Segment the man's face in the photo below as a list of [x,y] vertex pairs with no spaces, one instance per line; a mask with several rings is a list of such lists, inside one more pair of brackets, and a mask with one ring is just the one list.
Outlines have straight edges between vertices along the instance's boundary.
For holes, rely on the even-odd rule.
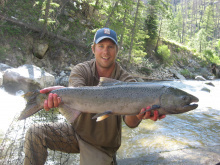
[[96,64],[99,66],[97,67],[107,68],[105,69],[113,67],[114,65],[117,53],[117,47],[115,43],[110,39],[104,39],[97,44],[95,44],[95,47],[92,47],[92,50],[94,54],[96,59]]

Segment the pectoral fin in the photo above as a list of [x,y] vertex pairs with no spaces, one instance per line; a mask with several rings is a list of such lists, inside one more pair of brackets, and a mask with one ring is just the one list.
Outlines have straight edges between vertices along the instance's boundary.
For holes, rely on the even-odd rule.
[[99,113],[92,117],[92,119],[96,119],[97,122],[101,121],[109,117],[110,115],[111,113],[112,115],[112,111],[107,111],[103,113]]

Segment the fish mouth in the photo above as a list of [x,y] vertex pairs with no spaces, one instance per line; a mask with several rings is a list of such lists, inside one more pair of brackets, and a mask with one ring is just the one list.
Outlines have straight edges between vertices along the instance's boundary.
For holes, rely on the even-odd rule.
[[196,97],[192,97],[190,102],[182,107],[182,110],[185,112],[195,109],[198,107],[198,104],[195,103],[199,102],[199,99]]
[[185,111],[189,111],[197,108],[198,106],[198,104],[188,104],[190,105],[186,105],[181,108],[185,110]]
[[184,105],[180,107],[179,108],[179,112],[182,113],[192,110],[196,109],[198,106],[199,105],[195,103],[199,102],[199,99],[197,97],[193,96],[194,97],[190,97],[189,101]]

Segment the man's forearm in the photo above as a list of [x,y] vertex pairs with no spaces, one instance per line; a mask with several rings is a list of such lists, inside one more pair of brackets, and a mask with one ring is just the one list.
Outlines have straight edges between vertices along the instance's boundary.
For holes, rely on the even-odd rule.
[[136,115],[133,116],[127,115],[125,116],[124,117],[124,121],[128,127],[133,128],[137,127],[141,121],[142,120],[138,119]]

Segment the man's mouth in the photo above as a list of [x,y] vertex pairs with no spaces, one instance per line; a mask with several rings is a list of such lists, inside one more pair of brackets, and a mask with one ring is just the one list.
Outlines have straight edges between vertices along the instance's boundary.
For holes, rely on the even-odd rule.
[[110,58],[108,57],[102,57],[102,59],[107,60]]

